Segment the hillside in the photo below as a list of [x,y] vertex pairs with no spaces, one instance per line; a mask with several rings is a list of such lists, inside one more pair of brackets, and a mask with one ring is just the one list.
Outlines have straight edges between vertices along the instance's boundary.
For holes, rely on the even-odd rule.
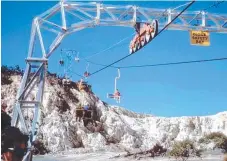
[[[111,106],[103,102],[94,94],[90,91],[80,91],[76,83],[72,83],[72,85],[69,89],[65,89],[59,82],[58,78],[49,75],[45,83],[44,99],[40,117],[40,128],[38,132],[39,138],[50,152],[56,153],[57,152],[78,148],[82,151],[122,150],[126,149],[130,150],[141,149],[145,150],[154,146],[154,144],[159,143],[165,147],[169,147],[177,140],[183,140],[187,138],[196,141],[204,135],[213,132],[221,132],[227,135],[227,111],[210,116],[182,117],[171,117],[167,118],[154,116],[150,115],[138,114],[121,107]],[[15,99],[16,94],[21,80],[21,75],[14,73],[7,78],[13,81],[2,85],[1,92],[3,101],[7,102],[8,106],[6,111],[11,114]],[[95,120],[98,122],[96,126],[88,123],[85,127],[83,122],[76,121],[75,109],[82,104],[90,104],[95,111]],[[25,109],[26,121],[32,118],[32,111]]]

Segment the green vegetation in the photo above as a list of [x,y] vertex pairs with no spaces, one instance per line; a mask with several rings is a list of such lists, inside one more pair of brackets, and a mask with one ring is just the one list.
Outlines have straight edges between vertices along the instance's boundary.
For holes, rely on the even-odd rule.
[[199,143],[202,143],[207,144],[212,142],[215,143],[215,148],[223,149],[221,150],[225,153],[227,153],[227,136],[222,133],[218,132],[214,132],[212,133],[211,133],[207,135],[206,135],[199,140]]
[[173,157],[177,160],[180,160],[185,161],[189,158],[187,157],[201,157],[201,154],[202,150],[200,150],[196,149],[192,141],[188,140],[184,140],[184,141],[175,142],[173,146],[171,152],[170,150],[169,155]]

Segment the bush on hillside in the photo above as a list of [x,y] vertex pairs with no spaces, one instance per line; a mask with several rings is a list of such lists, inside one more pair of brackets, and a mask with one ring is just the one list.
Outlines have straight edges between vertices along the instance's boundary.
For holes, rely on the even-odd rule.
[[1,75],[2,83],[0,84],[4,85],[11,84],[12,82],[11,78],[9,77],[15,74],[20,75],[24,74],[23,73],[19,66],[18,65],[14,67],[10,67],[3,65],[1,67]]
[[159,144],[155,144],[150,150],[137,152],[136,153],[132,153],[126,149],[124,150],[128,153],[125,155],[124,156],[124,157],[128,157],[133,156],[135,159],[136,157],[138,161],[139,160],[144,157],[147,157],[147,154],[150,158],[151,157],[155,158],[154,157],[164,156],[166,153],[167,151],[168,150]]
[[184,141],[175,142],[173,146],[171,152],[170,150],[169,155],[173,157],[177,160],[180,160],[185,161],[189,158],[187,157],[201,157],[201,153],[202,151],[195,148],[195,147],[192,141],[188,140],[184,140]]
[[10,84],[12,83],[12,79],[11,81],[9,70],[7,66],[2,66],[1,69],[1,85],[5,85]]
[[36,155],[42,155],[46,154],[50,152],[45,146],[44,143],[38,140],[37,140],[33,142],[33,148],[34,146],[33,150],[33,154]]
[[227,151],[227,136],[220,132],[214,132],[209,134],[208,134],[201,138],[200,137],[199,143],[203,143],[207,144],[212,142],[215,143],[215,148],[217,148],[222,149],[225,154]]
[[148,151],[151,155],[151,157],[160,156],[164,156],[166,153],[167,151],[168,150],[159,144],[155,144],[153,148]]
[[23,73],[23,72],[17,64],[15,67],[10,67],[3,65],[1,67],[1,72],[4,74],[13,75],[14,74],[18,74],[22,75]]

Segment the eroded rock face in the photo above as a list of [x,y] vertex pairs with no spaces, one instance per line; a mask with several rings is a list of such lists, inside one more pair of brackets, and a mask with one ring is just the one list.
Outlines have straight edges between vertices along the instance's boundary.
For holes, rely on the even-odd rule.
[[[132,149],[139,148],[144,149],[148,149],[154,146],[157,142],[167,147],[171,145],[174,140],[178,140],[191,139],[196,141],[204,135],[213,132],[221,132],[227,135],[227,111],[212,116],[192,117],[171,117],[173,118],[155,117],[150,115],[138,114],[119,107],[109,106],[100,100],[93,94],[79,91],[77,87],[72,87],[67,91],[52,78],[50,83],[48,78],[45,85],[43,104],[41,109],[40,126],[38,133],[39,138],[43,143],[46,148],[52,152],[57,152],[81,147],[86,148],[91,148],[96,150],[101,149],[107,145],[116,144],[122,147]],[[96,109],[97,119],[102,126],[86,128],[83,123],[76,121],[75,114],[75,109],[85,102],[91,105]],[[13,105],[15,102],[16,93],[19,86],[21,77],[19,76],[12,76],[13,83],[7,85],[3,85],[1,92],[4,96],[2,100],[8,103],[7,113],[11,113]],[[26,111],[27,113],[28,120],[33,118],[33,110]],[[35,89],[30,99],[35,96]]]

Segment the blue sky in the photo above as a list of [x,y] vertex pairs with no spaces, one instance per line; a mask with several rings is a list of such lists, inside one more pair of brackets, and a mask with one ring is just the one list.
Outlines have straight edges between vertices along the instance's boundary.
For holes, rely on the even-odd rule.
[[[149,113],[160,116],[171,116],[202,115],[213,114],[223,111],[227,109],[227,68],[226,61],[178,65],[141,68],[121,69],[121,78],[118,82],[118,88],[123,96],[122,101],[120,105],[130,110],[142,113]],[[220,34],[212,33],[210,37],[211,39],[211,46],[207,47],[193,46],[190,45],[189,34],[187,31],[165,31],[155,40],[139,52],[125,60],[117,64],[121,66],[150,64],[205,59],[227,57],[227,34]],[[2,2],[2,64],[10,66],[18,65],[24,68],[28,47],[30,34],[31,22],[33,18],[56,4],[56,2]],[[74,49],[80,52],[81,57],[87,56],[104,49],[124,38],[130,35],[135,31],[131,28],[117,27],[98,27],[83,30],[66,37],[49,61],[49,71],[61,74],[63,70],[58,64],[60,57],[60,49]],[[94,93],[104,101],[115,105],[115,101],[106,98],[106,94],[114,91],[114,79],[117,74],[117,69],[109,68],[87,79],[92,86]],[[93,58],[90,60],[97,63],[108,64],[128,54],[128,46],[131,39],[127,39],[124,43]],[[176,6],[184,2],[108,2],[108,4],[137,4],[135,5],[157,8],[167,8]],[[86,63],[82,61],[79,63],[74,63],[72,67],[73,71],[82,74],[86,68]],[[208,12],[227,14],[227,2],[221,4],[218,8],[211,8]],[[196,2],[189,10],[198,10],[210,6],[214,2]],[[88,71],[93,72],[101,67],[91,64]],[[47,43],[51,39],[48,33],[44,36]],[[72,80],[76,81],[80,78],[72,74]]]

